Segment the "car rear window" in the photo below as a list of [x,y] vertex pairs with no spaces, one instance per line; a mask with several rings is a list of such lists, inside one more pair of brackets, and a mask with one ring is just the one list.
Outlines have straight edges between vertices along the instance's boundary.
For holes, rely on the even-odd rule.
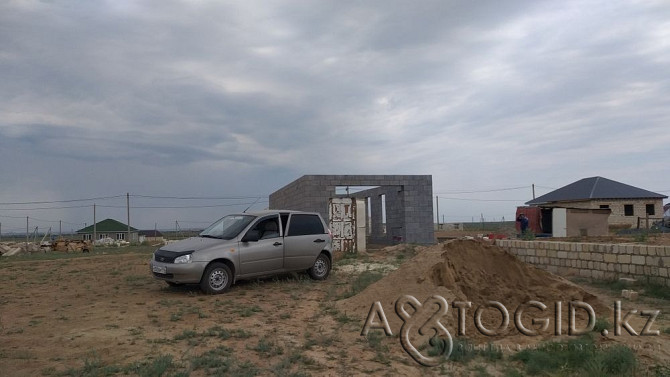
[[288,232],[287,236],[295,236],[317,234],[323,234],[325,233],[323,225],[319,215],[299,214],[295,214],[291,216],[290,221]]

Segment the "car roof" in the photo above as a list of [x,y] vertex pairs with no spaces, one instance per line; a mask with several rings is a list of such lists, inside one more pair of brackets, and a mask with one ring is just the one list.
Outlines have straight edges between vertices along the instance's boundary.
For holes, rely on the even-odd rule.
[[289,213],[294,214],[292,213],[309,214],[317,214],[317,212],[311,212],[292,210],[284,210],[278,209],[280,210],[267,210],[250,212],[240,213],[236,215],[245,215],[262,216],[274,214],[279,213]]

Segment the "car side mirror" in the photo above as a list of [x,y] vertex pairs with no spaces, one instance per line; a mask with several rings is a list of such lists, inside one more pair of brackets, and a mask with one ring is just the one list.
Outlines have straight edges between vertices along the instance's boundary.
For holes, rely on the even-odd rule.
[[245,235],[241,240],[243,242],[257,242],[260,238],[260,231],[255,229],[251,229],[253,230],[248,231]]

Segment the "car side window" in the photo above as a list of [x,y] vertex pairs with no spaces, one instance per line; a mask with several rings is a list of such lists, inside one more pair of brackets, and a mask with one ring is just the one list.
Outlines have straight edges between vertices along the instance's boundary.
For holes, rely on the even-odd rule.
[[318,215],[302,214],[293,214],[290,219],[288,232],[287,236],[296,236],[318,234],[324,234],[325,232],[321,219]]
[[270,218],[264,219],[260,221],[254,226],[253,230],[257,230],[259,233],[260,239],[266,239],[275,238],[280,236],[278,218],[276,217],[272,217]]

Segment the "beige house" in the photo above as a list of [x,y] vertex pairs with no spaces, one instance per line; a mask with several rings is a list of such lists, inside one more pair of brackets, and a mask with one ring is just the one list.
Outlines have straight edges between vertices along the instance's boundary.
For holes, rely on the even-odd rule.
[[663,201],[667,196],[601,177],[585,178],[546,194],[525,203],[531,206],[559,208],[608,209],[612,212],[607,220],[610,225],[629,225],[636,228],[639,224],[644,227],[648,218],[651,220],[663,218]]

